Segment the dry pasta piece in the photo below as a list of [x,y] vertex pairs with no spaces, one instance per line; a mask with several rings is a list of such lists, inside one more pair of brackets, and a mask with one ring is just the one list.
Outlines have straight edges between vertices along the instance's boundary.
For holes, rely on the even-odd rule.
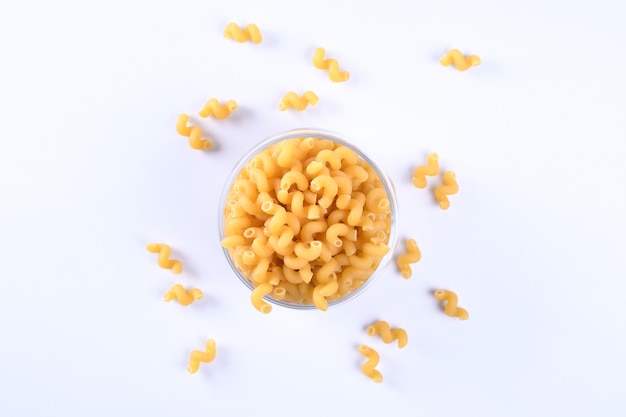
[[169,302],[175,299],[183,306],[187,306],[203,297],[203,293],[199,288],[194,288],[190,291],[186,291],[182,285],[176,284],[167,291],[164,296],[164,301]]
[[223,34],[227,39],[232,39],[238,42],[242,43],[247,41],[251,41],[256,44],[262,43],[262,36],[258,27],[254,24],[249,24],[244,29],[240,28],[240,26],[233,22],[231,22],[225,27]]
[[457,49],[450,49],[440,60],[441,65],[448,66],[453,63],[457,70],[461,71],[465,71],[472,67],[480,65],[481,61],[477,55],[471,55],[464,57],[462,53]]
[[375,350],[368,346],[361,344],[358,349],[360,353],[368,358],[368,359],[361,369],[362,373],[372,379],[376,383],[381,383],[383,380],[382,374],[374,368],[379,364],[379,354]]
[[434,176],[439,175],[439,165],[438,158],[439,158],[437,153],[430,153],[427,158],[427,165],[417,166],[414,170],[412,181],[414,186],[417,188],[425,188],[427,184],[426,176]]
[[196,150],[208,150],[212,148],[212,143],[210,140],[202,139],[201,140],[202,132],[199,126],[186,126],[190,117],[186,114],[180,114],[176,124],[176,129],[179,134],[183,136],[189,137],[189,143],[190,147]]
[[403,348],[407,345],[408,341],[408,336],[406,332],[403,328],[394,328],[392,329],[386,321],[378,321],[367,327],[367,335],[372,336],[380,335],[384,343],[388,344],[393,342],[397,340],[399,348]]
[[158,261],[158,265],[162,268],[166,269],[170,269],[174,273],[179,275],[182,271],[182,265],[181,261],[169,259],[170,255],[170,249],[169,245],[161,243],[149,243],[146,247],[149,252],[154,253],[159,253]]
[[336,82],[343,82],[349,80],[350,74],[346,71],[340,71],[338,61],[335,59],[325,59],[325,49],[320,47],[315,50],[313,57],[313,63],[315,67],[319,69],[328,70],[329,77],[331,81]]
[[441,301],[447,301],[444,310],[445,314],[451,317],[456,317],[462,320],[467,320],[469,317],[468,311],[457,306],[458,302],[458,298],[457,294],[451,291],[443,290],[437,290],[433,293],[435,298]]
[[456,174],[452,171],[448,171],[443,175],[443,179],[444,185],[437,187],[434,192],[435,199],[439,202],[440,207],[442,210],[446,210],[449,208],[450,204],[448,197],[449,195],[453,195],[457,193],[459,189],[458,184],[456,180]]
[[251,158],[233,182],[225,201],[222,246],[227,249],[236,268],[255,288],[251,297],[253,305],[260,311],[267,313],[272,309],[263,299],[314,306],[325,311],[329,304],[357,290],[374,272],[388,252],[391,227],[391,203],[385,187],[375,171],[351,149],[341,143],[313,137],[291,139],[269,145]]
[[407,279],[412,276],[412,272],[411,268],[409,264],[416,263],[421,259],[421,252],[418,247],[416,242],[413,238],[406,241],[407,253],[404,254],[397,257],[397,265],[400,271],[403,278]]
[[251,301],[254,307],[263,314],[267,314],[271,312],[272,308],[269,304],[263,301],[263,297],[269,294],[273,291],[273,286],[268,283],[262,283],[255,288],[252,292],[251,297]]
[[330,279],[327,283],[323,284],[319,284],[314,288],[312,297],[314,305],[320,310],[325,311],[328,309],[328,303],[327,298],[331,296],[337,292],[339,286],[336,280]]
[[212,362],[215,358],[216,354],[216,344],[215,340],[211,339],[206,342],[205,351],[197,350],[193,350],[190,355],[190,360],[188,365],[187,370],[190,374],[196,373],[199,369],[201,362],[208,363]]
[[207,102],[203,108],[199,111],[199,115],[204,118],[212,116],[218,119],[224,119],[228,117],[233,111],[237,109],[238,106],[235,100],[229,100],[223,105],[215,98],[210,98]]
[[299,111],[306,109],[309,104],[314,105],[319,101],[318,97],[315,93],[311,91],[306,91],[300,98],[295,92],[291,91],[284,95],[279,105],[279,110],[284,111],[291,107]]

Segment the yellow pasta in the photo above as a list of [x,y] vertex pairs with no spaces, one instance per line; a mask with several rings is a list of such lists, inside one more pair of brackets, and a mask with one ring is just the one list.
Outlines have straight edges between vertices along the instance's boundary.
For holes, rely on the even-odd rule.
[[443,290],[437,290],[433,293],[435,298],[441,301],[447,301],[444,310],[445,314],[451,317],[456,317],[462,320],[466,320],[470,317],[466,309],[458,307],[457,308],[458,300],[457,294],[451,291]]
[[212,362],[215,358],[216,354],[216,344],[215,340],[211,339],[206,342],[205,351],[197,350],[193,350],[190,355],[190,360],[188,365],[187,370],[190,374],[196,373],[199,369],[201,362],[208,363]]
[[449,195],[453,195],[457,193],[459,189],[458,184],[456,180],[456,174],[452,171],[447,171],[443,176],[443,181],[444,185],[437,187],[434,192],[435,199],[439,202],[440,207],[442,210],[446,210],[449,208],[450,204],[448,197]]
[[367,327],[367,335],[372,336],[380,335],[384,343],[388,344],[393,342],[397,340],[399,348],[403,348],[407,345],[408,341],[408,336],[406,332],[403,328],[394,328],[392,329],[386,321],[378,321]]
[[318,258],[321,254],[322,250],[322,242],[315,240],[308,243],[300,242],[296,243],[294,249],[295,254],[300,258],[304,259],[309,262],[314,260]]
[[309,104],[313,105],[317,104],[318,100],[318,96],[312,91],[306,91],[300,98],[295,92],[291,91],[285,94],[279,105],[279,110],[284,111],[291,107],[299,111],[304,110]]
[[407,253],[399,256],[398,257],[396,262],[403,278],[407,279],[412,276],[412,272],[411,268],[409,264],[416,263],[421,259],[421,252],[418,247],[416,242],[413,238],[406,241]]
[[199,115],[204,118],[212,116],[218,119],[224,119],[228,117],[233,111],[237,109],[238,106],[235,100],[228,100],[223,106],[216,98],[210,98],[207,102],[203,108],[199,111]]
[[175,299],[182,305],[187,306],[203,297],[203,293],[199,288],[195,288],[187,292],[182,285],[176,284],[167,291],[164,296],[164,301],[169,302]]
[[326,311],[328,307],[328,303],[327,298],[331,296],[337,292],[339,286],[337,280],[330,280],[324,284],[319,284],[314,288],[312,297],[314,305],[320,310]]
[[196,126],[186,126],[190,117],[186,114],[180,114],[176,124],[176,129],[178,133],[182,136],[189,137],[189,144],[191,148],[198,150],[208,150],[212,148],[212,141],[205,139],[201,139],[202,133],[200,127]]
[[414,170],[412,182],[416,188],[425,188],[427,184],[426,176],[434,176],[439,175],[439,165],[438,158],[439,158],[437,153],[429,153],[427,160],[427,165],[418,166]]
[[465,71],[472,67],[480,65],[481,61],[477,55],[471,55],[464,57],[462,53],[457,49],[452,49],[446,53],[440,60],[441,65],[448,66],[453,63],[457,70],[461,71]]
[[234,40],[241,43],[248,41],[252,41],[253,43],[258,44],[262,42],[262,36],[259,29],[256,24],[251,24],[247,25],[243,30],[240,26],[233,22],[230,22],[226,27],[223,34],[226,38]]
[[272,309],[271,305],[263,301],[263,297],[269,294],[273,291],[273,286],[268,283],[262,283],[255,288],[252,292],[251,297],[251,301],[254,307],[259,311],[264,314],[268,314]]
[[338,236],[347,236],[352,229],[347,225],[343,223],[335,223],[328,227],[326,231],[326,239],[329,244],[339,248],[343,245],[343,241]]
[[361,369],[362,373],[373,380],[376,383],[381,383],[383,380],[382,374],[377,370],[375,369],[379,362],[379,354],[375,350],[370,347],[366,345],[360,345],[358,349],[360,353],[368,358],[368,359]]
[[149,252],[154,253],[159,253],[158,261],[158,265],[162,268],[166,269],[170,269],[174,273],[179,275],[182,271],[182,263],[177,260],[173,260],[169,259],[170,255],[170,249],[169,245],[161,243],[149,243],[146,247]]
[[237,269],[255,288],[250,299],[257,310],[268,313],[272,308],[263,301],[263,297],[289,303],[308,304],[325,311],[330,303],[355,291],[371,276],[390,249],[388,245],[391,229],[391,204],[389,195],[374,170],[352,150],[342,144],[318,138],[307,137],[287,140],[270,145],[252,157],[233,182],[224,207],[224,216],[222,246],[228,250]]
[[337,194],[338,190],[337,183],[333,179],[333,178],[327,175],[319,175],[310,182],[310,188],[315,192],[320,192],[323,188],[323,197],[319,199],[319,204],[321,207],[328,208],[333,202]]
[[350,74],[346,71],[340,71],[338,61],[335,59],[325,59],[325,49],[320,47],[315,50],[313,58],[313,63],[315,67],[319,69],[328,70],[329,77],[331,81],[336,82],[343,82],[349,80]]

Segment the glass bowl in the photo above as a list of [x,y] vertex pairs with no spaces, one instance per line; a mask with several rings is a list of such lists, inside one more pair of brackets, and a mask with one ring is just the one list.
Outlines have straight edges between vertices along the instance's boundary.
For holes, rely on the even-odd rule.
[[[228,178],[220,199],[218,212],[219,232],[220,243],[225,238],[226,214],[231,210],[239,210],[237,204],[231,196],[231,190],[243,171],[250,168],[251,162],[255,157],[268,148],[280,142],[297,139],[306,140],[310,138],[335,142],[338,146],[342,145],[354,151],[360,160],[369,166],[378,178],[386,194],[388,205],[389,220],[387,220],[386,241],[389,251],[381,258],[369,276],[364,276],[361,284],[341,296],[332,296],[328,301],[328,308],[352,299],[370,287],[375,279],[393,257],[393,253],[397,243],[397,202],[395,190],[391,181],[379,167],[362,151],[342,135],[322,129],[312,128],[290,130],[276,135],[264,140],[244,155],[234,168]],[[237,265],[237,261],[233,257],[236,249],[223,247],[225,256],[236,275],[250,290],[254,290],[255,286],[251,281],[251,277]],[[300,310],[316,309],[315,305],[306,301],[294,302],[276,298],[271,294],[264,297],[265,300],[276,305]],[[320,218],[324,219],[329,213],[322,213]],[[353,227],[357,236],[357,227]],[[275,197],[273,203],[278,203]],[[317,201],[322,205],[321,199]],[[272,158],[278,158],[274,154]],[[267,233],[267,224],[265,229]],[[317,265],[319,269],[319,260]]]

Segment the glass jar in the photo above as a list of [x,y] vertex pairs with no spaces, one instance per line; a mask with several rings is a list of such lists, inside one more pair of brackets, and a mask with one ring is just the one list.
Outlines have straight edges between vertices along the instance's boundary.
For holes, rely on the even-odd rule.
[[[316,138],[323,140],[331,141],[344,146],[354,151],[363,162],[368,165],[378,177],[386,194],[389,205],[388,209],[390,220],[388,224],[388,232],[385,241],[390,250],[381,258],[373,272],[357,287],[344,295],[328,301],[328,308],[352,299],[370,287],[375,279],[393,257],[393,253],[397,243],[396,219],[397,215],[397,202],[395,190],[391,181],[385,174],[366,154],[353,144],[343,135],[321,129],[307,128],[290,130],[271,137],[260,143],[244,155],[242,159],[238,162],[228,178],[220,199],[218,212],[219,220],[219,236],[221,243],[225,237],[225,214],[236,204],[229,197],[234,184],[242,171],[249,167],[252,160],[263,151],[279,142],[304,138]],[[255,286],[249,277],[238,267],[231,250],[224,247],[224,253],[229,263],[236,275],[250,290],[254,290]],[[294,302],[278,299],[270,294],[263,298],[267,301],[280,306],[296,309],[315,309],[316,305],[303,302]],[[322,214],[322,219],[330,213]],[[275,197],[273,202],[277,203]]]

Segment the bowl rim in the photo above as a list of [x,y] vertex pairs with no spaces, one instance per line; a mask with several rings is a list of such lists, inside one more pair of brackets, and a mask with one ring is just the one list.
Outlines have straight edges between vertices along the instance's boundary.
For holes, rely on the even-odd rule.
[[[294,128],[271,136],[261,141],[244,154],[237,162],[227,178],[218,202],[218,230],[219,244],[223,251],[229,265],[237,277],[252,291],[256,288],[241,272],[235,264],[228,249],[220,245],[224,235],[224,211],[226,200],[234,182],[241,171],[254,156],[264,149],[276,143],[287,140],[305,137],[312,137],[334,141],[353,150],[372,167],[381,181],[386,191],[390,201],[391,223],[388,244],[390,250],[381,260],[378,266],[363,284],[346,296],[328,302],[328,309],[353,299],[369,288],[393,258],[398,241],[397,225],[398,207],[396,191],[392,181],[380,167],[362,150],[351,141],[347,136],[330,130],[319,128]],[[314,304],[300,304],[276,299],[269,294],[263,298],[272,304],[298,310],[318,310]]]

